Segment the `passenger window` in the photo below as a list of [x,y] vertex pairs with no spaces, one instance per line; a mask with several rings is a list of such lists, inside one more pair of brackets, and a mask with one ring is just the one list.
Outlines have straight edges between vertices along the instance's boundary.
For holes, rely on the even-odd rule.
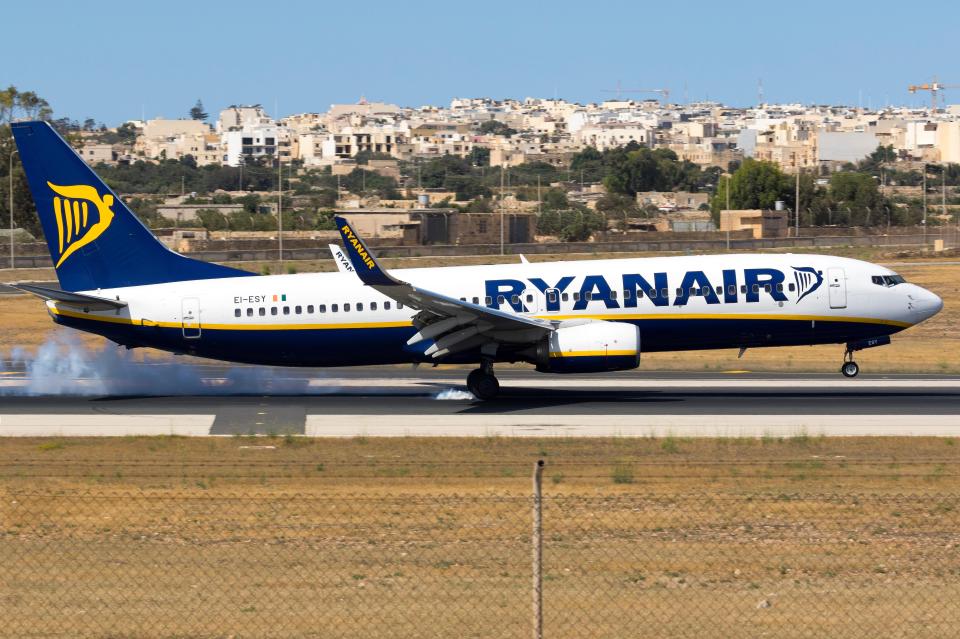
[[575,301],[579,301],[580,299],[580,293],[578,292],[574,292],[573,295],[573,300]]
[[547,301],[550,303],[556,303],[558,300],[558,296],[556,291],[554,290],[550,290],[547,295]]
[[322,304],[321,303],[318,307],[319,314],[320,313],[325,313],[326,311],[326,305]]
[[483,299],[485,299],[485,305],[490,306],[492,303],[492,298],[491,296],[487,296]]
[[746,285],[741,285],[740,290],[741,293],[745,293],[747,292],[747,288]]
[[716,289],[716,295],[721,295],[723,291],[723,287],[721,286],[717,286]]
[[474,297],[472,298],[472,302],[474,305],[478,305],[479,303],[479,299],[478,297]]
[[567,293],[562,293],[561,299],[565,302],[569,300],[569,294]]
[[638,290],[635,291],[637,300],[638,299],[641,299],[643,296],[643,290],[638,289]]
[[776,283],[776,289],[778,292],[782,292],[783,290],[783,285],[782,283],[778,283],[777,285]]
[[692,296],[697,296],[699,293],[698,289],[692,288],[690,288],[689,291],[689,295]]
[[314,312],[314,306],[312,305],[308,305],[307,308],[307,313],[309,314],[313,314]]
[[771,286],[770,284],[766,284],[765,286],[764,284],[764,290],[765,292],[770,293],[771,291]]
[[676,291],[676,295],[678,296],[682,296],[683,294],[683,289],[681,288],[677,288]]
[[344,303],[343,306],[343,311],[345,312],[349,312],[351,307],[350,308],[350,303]]
[[371,302],[370,305],[370,310],[373,311],[377,311],[378,307],[378,303],[376,302]]
[[241,310],[240,308],[236,308],[235,311],[235,317],[241,317]]
[[736,294],[736,286],[734,285],[730,285],[727,287],[727,291],[728,295],[733,296]]
[[527,294],[526,297],[526,301],[529,302],[533,302],[533,295],[531,294]]
[[624,289],[623,294],[623,300],[627,300],[631,299],[631,291],[627,289]]
[[519,296],[515,295],[511,296],[511,302],[514,306],[515,305],[519,304]]
[[657,293],[657,289],[652,289],[648,291],[648,297],[652,299],[656,299],[658,297]]
[[259,315],[261,316],[265,316],[266,314],[266,310],[264,307],[260,307],[259,310]]
[[788,286],[788,290],[791,292],[795,291],[795,285],[794,283],[790,283]]
[[584,298],[586,301],[590,301],[593,299],[593,295],[592,291],[589,291],[584,293]]
[[290,307],[288,306],[284,306],[283,309],[283,314],[285,315],[289,315],[290,313]]
[[399,302],[397,302],[397,309],[399,310],[403,308],[403,304]]
[[275,316],[278,315],[278,308],[276,307],[271,307],[271,315]]
[[331,304],[331,313],[337,313],[338,311],[338,304]]
[[752,287],[752,292],[754,293],[758,293],[759,291],[759,285],[757,284],[753,284]]
[[666,288],[662,288],[660,292],[662,298],[668,298],[668,289]]
[[363,303],[358,303],[357,302],[356,307],[357,312],[362,312],[363,310]]
[[610,293],[610,299],[615,300],[617,299],[617,291],[613,290]]
[[246,309],[246,313],[247,317],[252,317],[254,313],[254,309],[252,307]]
[[390,310],[391,308],[391,303],[390,301],[386,301],[385,303],[384,301],[384,310]]
[[301,314],[302,312],[302,307],[300,306],[296,306],[294,310],[295,312],[295,314]]

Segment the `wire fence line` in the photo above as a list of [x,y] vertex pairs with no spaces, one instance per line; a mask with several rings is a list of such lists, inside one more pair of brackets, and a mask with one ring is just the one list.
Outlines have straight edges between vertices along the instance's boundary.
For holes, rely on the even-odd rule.
[[[0,511],[0,637],[530,637],[536,630],[536,607],[530,612],[537,512],[532,495],[258,493],[255,488],[240,490],[105,489],[94,492],[2,489]],[[953,494],[745,494],[567,493],[545,489],[542,498],[542,637],[942,637],[960,634],[960,496]]]

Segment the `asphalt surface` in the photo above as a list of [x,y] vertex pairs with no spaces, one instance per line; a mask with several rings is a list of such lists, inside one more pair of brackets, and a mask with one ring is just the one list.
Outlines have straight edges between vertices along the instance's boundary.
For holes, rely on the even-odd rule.
[[[86,419],[89,424],[103,423],[103,436],[146,417],[173,425],[188,418],[208,417],[193,434],[303,433],[322,434],[322,426],[338,427],[341,436],[351,424],[366,424],[365,428],[384,422],[414,426],[428,422],[442,433],[445,425],[453,435],[460,424],[522,424],[655,423],[752,423],[764,417],[769,423],[792,424],[912,424],[933,420],[960,428],[960,377],[910,375],[861,377],[850,381],[836,375],[761,374],[734,372],[711,374],[669,373],[647,374],[630,373],[586,376],[548,376],[529,371],[499,371],[502,393],[496,401],[478,402],[466,393],[462,383],[466,371],[411,368],[283,371],[268,378],[236,383],[230,380],[230,369],[218,365],[202,366],[201,386],[185,388],[183,393],[151,392],[147,389],[127,388],[120,394],[103,394],[91,387],[92,395],[23,396],[23,381],[15,370],[6,369],[0,402],[0,436],[8,426],[33,419],[48,425]],[[807,422],[795,421],[801,415]]]

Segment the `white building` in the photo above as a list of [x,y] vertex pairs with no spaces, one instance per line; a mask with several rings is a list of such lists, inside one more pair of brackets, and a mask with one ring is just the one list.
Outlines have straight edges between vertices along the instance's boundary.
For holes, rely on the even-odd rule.
[[290,139],[287,130],[281,127],[264,125],[259,127],[222,133],[220,148],[222,159],[222,163],[231,166],[239,166],[243,158],[247,156],[258,157],[279,157],[281,161],[286,162],[290,161]]

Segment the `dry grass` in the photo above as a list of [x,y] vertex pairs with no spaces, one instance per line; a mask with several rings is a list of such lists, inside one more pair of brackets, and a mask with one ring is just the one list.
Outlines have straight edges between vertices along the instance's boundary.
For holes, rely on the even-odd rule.
[[786,439],[700,440],[515,440],[228,438],[17,439],[3,441],[0,450],[0,596],[6,614],[0,636],[273,637],[529,637],[529,475],[534,459],[545,458],[545,599],[548,636],[581,637],[665,636],[678,637],[943,637],[960,623],[955,601],[960,592],[959,535],[960,441],[940,439],[823,439],[800,436]]

